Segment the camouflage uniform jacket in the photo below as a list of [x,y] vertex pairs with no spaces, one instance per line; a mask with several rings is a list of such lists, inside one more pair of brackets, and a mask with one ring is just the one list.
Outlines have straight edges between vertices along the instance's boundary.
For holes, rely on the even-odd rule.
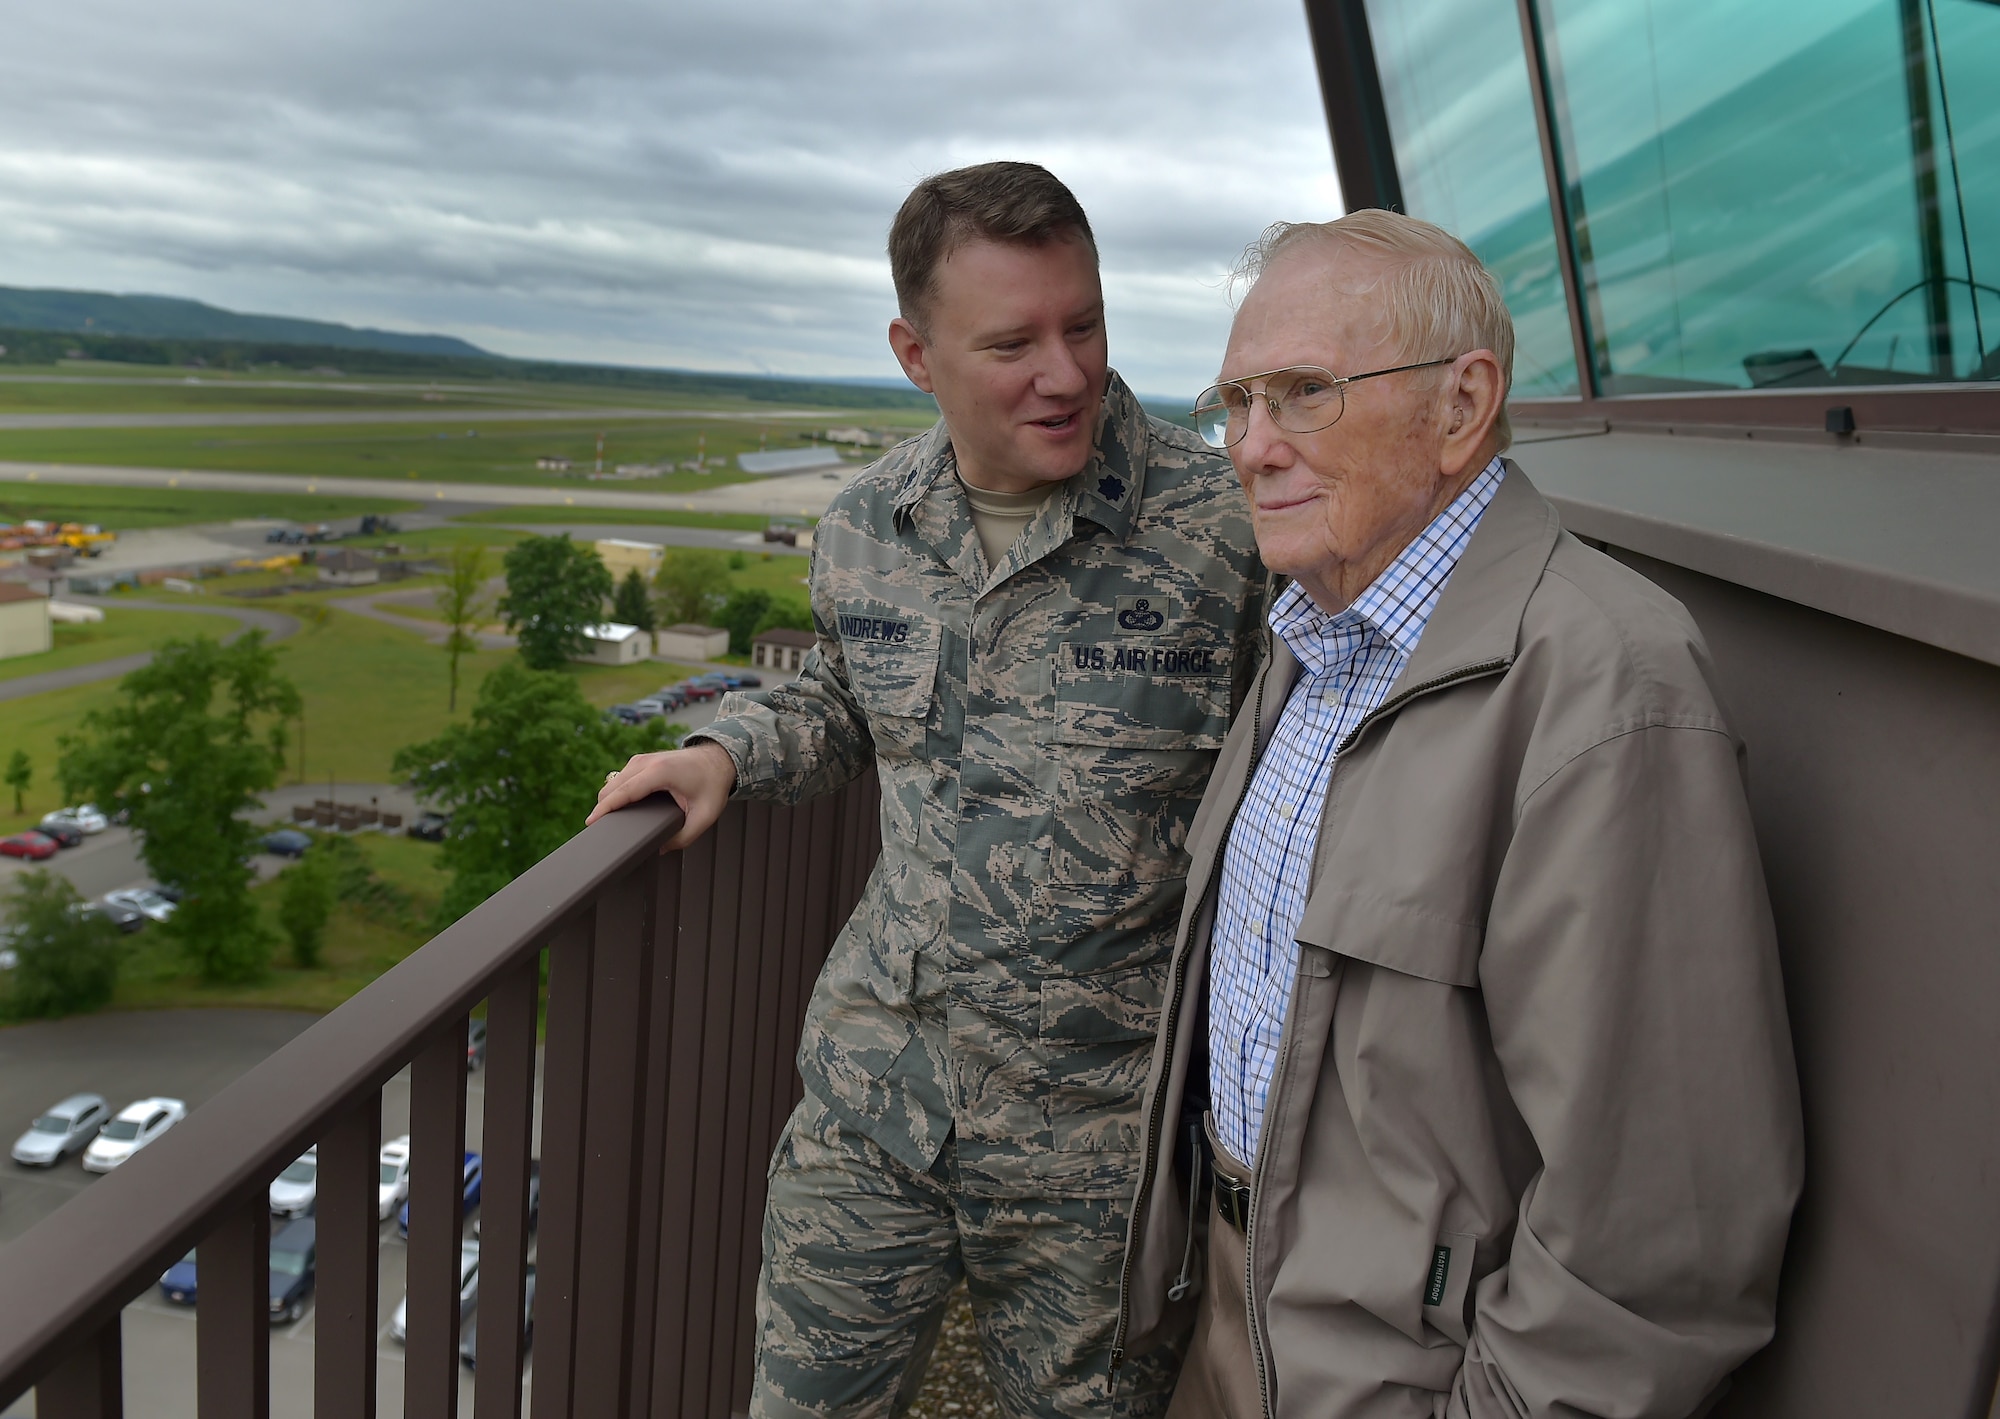
[[726,699],[716,722],[689,739],[718,741],[736,761],[739,795],[791,802],[834,790],[876,763],[882,786],[882,855],[813,992],[797,1063],[811,1090],[897,1159],[927,1169],[955,1129],[960,1183],[968,1192],[1114,1197],[1135,1185],[1141,1097],[1184,889],[1186,832],[1252,670],[1265,590],[1245,501],[1228,463],[1188,431],[1149,417],[1114,373],[1090,464],[1053,494],[997,568],[987,566],[943,424],[882,457],[838,494],[816,531],[810,590],[817,642],[794,681]]

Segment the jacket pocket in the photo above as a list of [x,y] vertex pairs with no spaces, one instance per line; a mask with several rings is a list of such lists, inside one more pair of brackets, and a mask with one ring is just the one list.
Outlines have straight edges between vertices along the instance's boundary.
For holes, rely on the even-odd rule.
[[1228,728],[1230,685],[1228,656],[1204,649],[1139,644],[1129,649],[1072,642],[1058,646],[1053,679],[1055,709],[1051,737],[1053,743],[1091,748],[1156,750],[1219,749]]
[[1458,921],[1414,905],[1373,897],[1351,890],[1324,890],[1314,893],[1294,934],[1299,941],[1405,975],[1452,986],[1470,988],[1477,986],[1483,932],[1478,924]]
[[1440,1232],[1425,1276],[1422,1314],[1425,1321],[1462,1348],[1469,1342],[1468,1300],[1476,1252],[1476,1238],[1468,1234]]

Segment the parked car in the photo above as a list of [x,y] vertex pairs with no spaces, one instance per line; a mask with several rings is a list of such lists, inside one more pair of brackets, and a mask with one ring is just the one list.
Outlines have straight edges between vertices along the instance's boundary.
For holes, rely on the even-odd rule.
[[684,689],[677,685],[663,688],[649,697],[671,710],[684,707],[689,701]]
[[[476,1308],[478,1286],[479,1242],[466,1241],[461,1244],[460,1283],[460,1317],[469,1316]],[[407,1341],[407,1319],[408,1299],[407,1290],[392,1316],[390,1334],[399,1344]]]
[[80,915],[105,919],[122,932],[128,934],[142,929],[148,921],[146,914],[137,908],[126,903],[107,898],[78,905],[74,908]]
[[271,1324],[295,1323],[301,1316],[316,1284],[316,1221],[309,1216],[289,1222],[271,1237],[269,1255],[269,1311]]
[[183,1258],[168,1269],[162,1276],[159,1283],[162,1293],[169,1302],[180,1305],[194,1306],[197,1300],[197,1250],[191,1249]]
[[696,681],[688,681],[677,687],[686,695],[689,701],[704,701],[717,698],[720,692],[717,686]]
[[36,830],[29,830],[0,839],[0,855],[39,861],[53,857],[59,849],[56,840]]
[[450,822],[450,815],[427,810],[418,814],[407,829],[407,835],[426,841],[441,842],[445,839]]
[[386,1221],[407,1198],[410,1155],[410,1139],[407,1134],[387,1141],[382,1147],[379,1155],[378,1218]]
[[745,688],[754,689],[761,688],[763,683],[760,676],[744,671],[730,672],[733,683],[732,688]]
[[110,1116],[107,1101],[96,1094],[76,1094],[64,1099],[34,1120],[29,1129],[14,1143],[11,1154],[14,1161],[25,1165],[52,1166],[66,1156],[87,1146]]
[[87,803],[51,811],[41,819],[43,826],[53,824],[70,826],[87,835],[92,835],[105,831],[111,824],[106,815],[93,804]]
[[148,919],[157,922],[164,922],[172,916],[178,903],[153,887],[141,887],[115,891],[105,894],[104,901],[118,903],[141,912]]
[[651,701],[642,701],[626,704],[614,705],[611,709],[612,716],[625,724],[634,725],[665,716],[665,710],[659,703]]
[[184,1118],[187,1111],[184,1101],[162,1097],[139,1099],[128,1105],[109,1121],[84,1151],[81,1165],[87,1170],[102,1173],[112,1171]]
[[274,1215],[285,1217],[305,1217],[314,1211],[316,1197],[317,1153],[315,1148],[310,1148],[283,1171],[269,1186],[269,1208]]
[[60,848],[72,848],[81,844],[84,839],[84,833],[79,829],[66,823],[52,823],[44,821],[35,831],[54,840]]
[[[536,1267],[531,1263],[525,1267],[524,1282],[523,1339],[525,1348],[532,1345],[536,1288]],[[461,1360],[468,1368],[476,1369],[478,1322],[476,1316],[464,1325],[459,1352]]]
[[311,837],[302,832],[290,828],[277,830],[266,835],[262,841],[262,851],[274,855],[297,859],[313,846]]
[[477,1070],[484,1066],[487,1054],[487,1021],[482,1017],[471,1017],[468,1023],[468,1069]]
[[[463,1192],[463,1210],[469,1212],[479,1204],[482,1191],[483,1169],[481,1154],[467,1150],[464,1154]],[[410,1205],[406,1197],[398,1214],[398,1232],[406,1239],[409,1231]]]

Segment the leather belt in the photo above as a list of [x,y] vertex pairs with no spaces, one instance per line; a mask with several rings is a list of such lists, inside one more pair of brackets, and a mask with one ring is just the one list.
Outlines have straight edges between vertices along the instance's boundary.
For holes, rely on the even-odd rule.
[[1211,1173],[1217,1210],[1220,1217],[1242,1232],[1246,1232],[1250,1214],[1252,1190],[1250,1185],[1232,1178],[1211,1162]]

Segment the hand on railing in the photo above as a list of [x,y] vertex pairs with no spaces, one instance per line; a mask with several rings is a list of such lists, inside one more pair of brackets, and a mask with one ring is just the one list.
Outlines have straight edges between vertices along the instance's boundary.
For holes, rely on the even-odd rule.
[[664,845],[664,850],[680,850],[695,841],[718,820],[736,784],[735,766],[728,752],[710,740],[686,748],[633,756],[624,769],[610,773],[585,824],[595,823],[600,817],[660,792],[670,793],[682,810],[685,821],[680,831]]

